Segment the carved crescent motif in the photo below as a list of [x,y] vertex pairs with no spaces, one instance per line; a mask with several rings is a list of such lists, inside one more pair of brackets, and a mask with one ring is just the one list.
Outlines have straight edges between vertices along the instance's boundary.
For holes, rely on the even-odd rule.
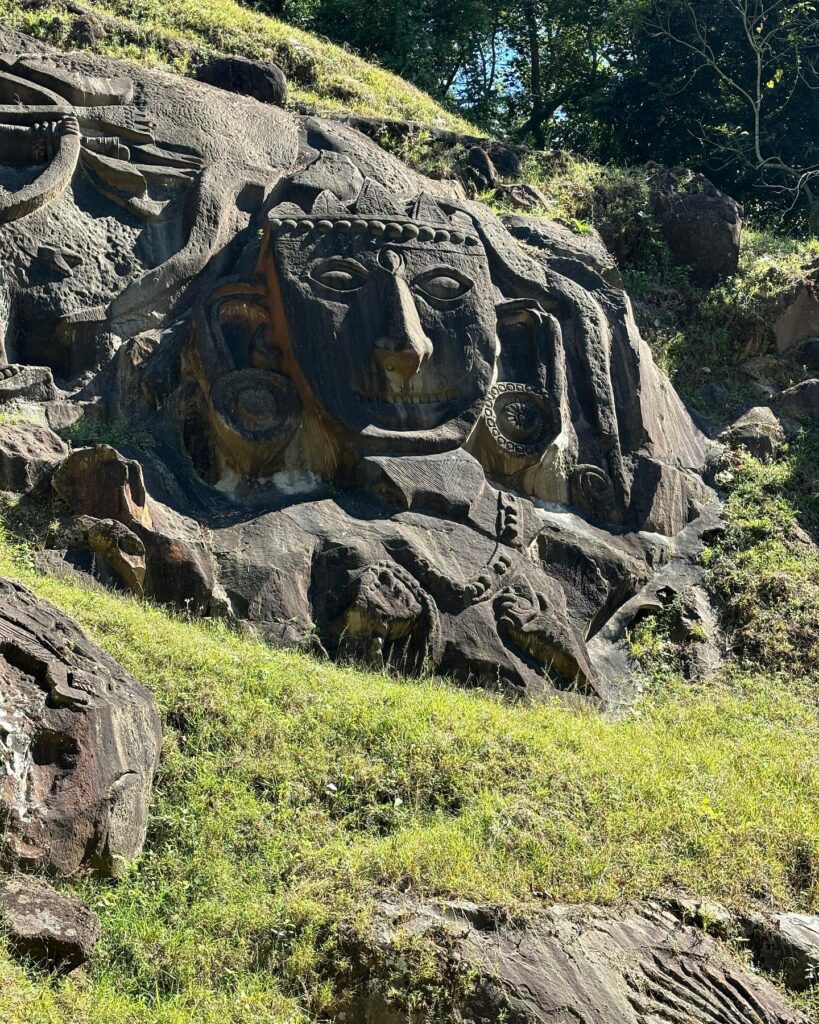
[[81,141],[79,125],[75,115],[64,115],[53,127],[57,149],[56,156],[45,170],[34,181],[15,192],[9,193],[0,193],[0,223],[6,223],[25,217],[56,199],[69,187],[80,157]]

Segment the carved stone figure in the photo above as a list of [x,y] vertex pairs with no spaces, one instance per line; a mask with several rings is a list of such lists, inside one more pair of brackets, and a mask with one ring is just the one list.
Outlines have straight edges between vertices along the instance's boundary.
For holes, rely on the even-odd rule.
[[415,672],[430,671],[522,696],[568,689],[610,702],[628,691],[624,609],[653,603],[656,573],[674,562],[682,580],[699,535],[713,524],[710,493],[700,476],[706,444],[638,334],[626,295],[605,282],[584,259],[522,246],[486,208],[410,170],[351,128],[287,114],[201,85],[86,58],[65,58],[56,69],[44,58],[11,53],[0,62],[0,123],[9,141],[0,165],[5,226],[0,268],[0,355],[60,392],[15,391],[13,402],[35,404],[48,423],[81,415],[118,416],[155,440],[151,448],[72,453],[54,477],[61,498],[81,520],[52,538],[59,550],[88,547],[97,570],[146,595],[252,623],[269,638]]

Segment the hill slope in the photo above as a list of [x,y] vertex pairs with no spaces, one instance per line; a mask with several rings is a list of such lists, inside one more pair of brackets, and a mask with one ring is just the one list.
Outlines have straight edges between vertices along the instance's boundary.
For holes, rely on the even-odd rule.
[[[103,918],[103,941],[87,973],[60,982],[28,972],[0,951],[0,1021],[4,1024],[163,1024],[316,1021],[331,1015],[350,977],[349,945],[383,891],[491,900],[519,913],[553,901],[619,902],[681,887],[734,908],[819,910],[819,739],[815,669],[819,638],[819,557],[803,531],[815,532],[819,445],[806,434],[767,464],[741,453],[733,457],[728,534],[707,552],[713,593],[721,598],[736,656],[725,670],[695,685],[683,679],[673,624],[663,617],[646,620],[632,637],[647,691],[633,719],[614,721],[553,703],[537,709],[504,705],[492,696],[344,668],[268,648],[217,625],[186,621],[138,601],[34,573],[27,529],[10,503],[0,507],[8,532],[0,532],[0,574],[16,577],[69,613],[157,695],[164,716],[165,748],[146,853],[119,885],[81,882],[81,894]],[[105,52],[186,70],[192,53],[174,43],[275,57],[288,67],[296,99],[455,125],[429,98],[345,53],[229,2],[112,3],[93,9],[129,21],[144,42],[105,40]],[[755,235],[738,277],[713,289],[695,289],[649,245],[638,267],[625,267],[647,334],[684,391],[695,397],[705,380],[730,383],[761,286],[772,282],[767,260],[775,260],[784,291],[810,247],[794,255]],[[0,0],[0,17],[52,39],[67,32],[72,17],[63,6],[24,9]],[[584,231],[597,213],[574,168],[564,179],[556,213]],[[435,1019],[436,995],[447,983],[432,964],[412,961],[419,1019]],[[339,99],[345,77],[353,81],[359,98]],[[550,197],[559,192],[556,176],[538,178]],[[622,219],[645,224],[632,205]],[[310,70],[293,74],[301,54]]]
[[323,110],[343,110],[355,113],[414,120],[445,128],[479,134],[473,127],[432,100],[429,96],[402,79],[367,62],[348,51],[231,0],[92,0],[81,5],[60,3],[30,4],[12,0],[0,0],[0,23],[62,47],[79,48],[83,43],[70,37],[77,10],[118,22],[90,47],[99,53],[187,73],[214,51],[276,61],[288,76],[290,102],[314,105]]

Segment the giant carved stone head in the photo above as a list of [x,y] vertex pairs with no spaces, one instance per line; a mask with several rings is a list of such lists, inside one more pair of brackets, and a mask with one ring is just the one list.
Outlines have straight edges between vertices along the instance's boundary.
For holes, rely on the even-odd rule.
[[425,195],[401,208],[370,180],[356,200],[346,206],[325,192],[307,213],[289,203],[274,209],[270,219],[271,283],[289,324],[288,343],[304,403],[318,407],[362,450],[431,452],[461,447],[474,428],[495,373],[497,342],[495,303],[487,256],[469,219],[447,218],[440,206]]

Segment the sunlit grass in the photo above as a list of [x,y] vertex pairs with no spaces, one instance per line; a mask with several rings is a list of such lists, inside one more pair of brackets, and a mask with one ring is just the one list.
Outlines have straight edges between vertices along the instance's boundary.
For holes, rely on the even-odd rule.
[[[428,124],[474,133],[476,129],[409,83],[344,49],[231,0],[90,0],[84,6],[91,11],[124,21],[129,34],[110,35],[93,46],[101,54],[189,74],[195,55],[218,51],[278,62],[288,76],[290,102],[314,105],[326,111],[341,110],[378,116],[418,120]],[[59,4],[25,8],[14,0],[0,0],[0,19],[5,25],[32,33],[56,45],[67,45],[73,15]],[[180,50],[178,42],[191,45]]]
[[66,611],[156,694],[165,718],[165,745],[146,853],[119,885],[83,882],[82,893],[103,918],[103,940],[88,977],[51,986],[7,964],[0,1021],[289,1021],[328,1011],[346,972],[339,933],[362,925],[376,892],[395,889],[533,907],[542,900],[618,902],[679,886],[731,904],[759,901],[800,908],[817,907],[819,848],[819,728],[814,704],[783,678],[730,675],[697,688],[678,683],[645,700],[636,715],[622,722],[552,704],[537,708],[511,707],[494,698],[433,682],[405,682],[273,649],[234,634],[222,625],[183,621],[138,601],[34,574],[25,548],[0,547],[0,573],[19,577]]

